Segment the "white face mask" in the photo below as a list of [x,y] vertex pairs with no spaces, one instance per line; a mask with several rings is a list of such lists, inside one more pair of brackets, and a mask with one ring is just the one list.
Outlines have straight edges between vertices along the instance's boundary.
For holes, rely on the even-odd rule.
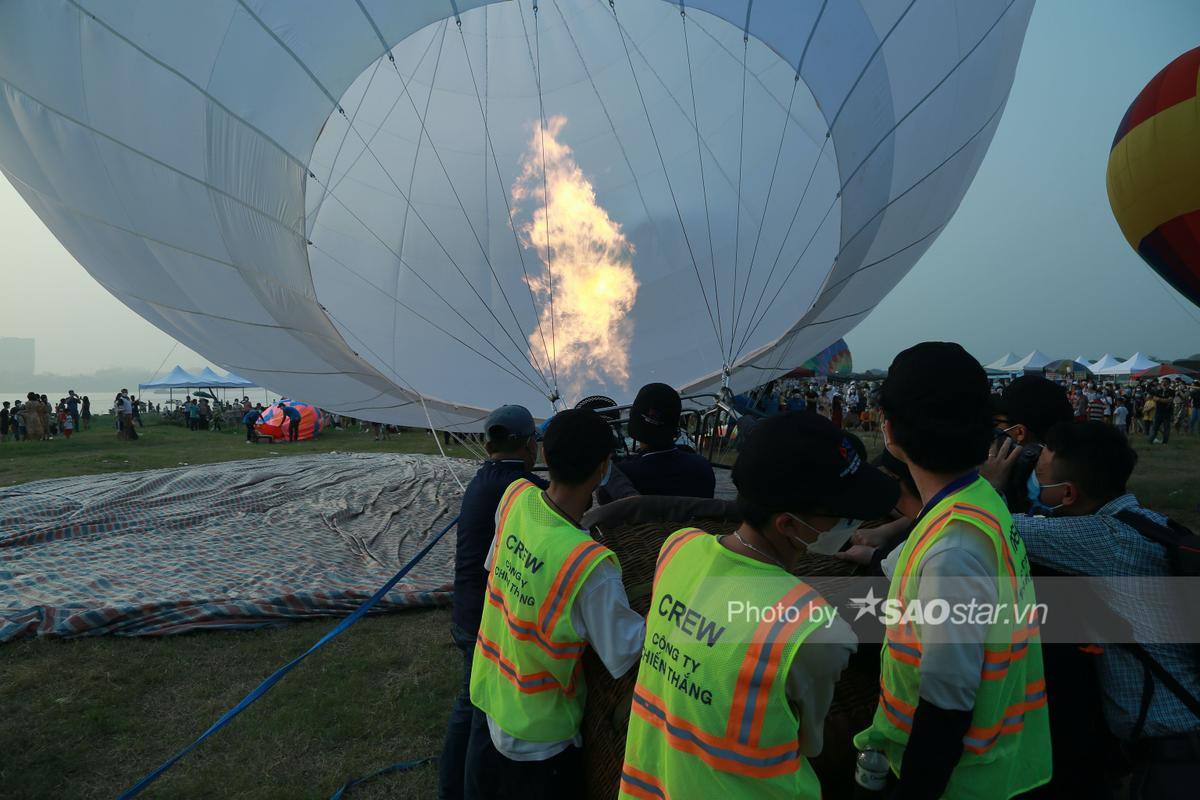
[[811,553],[830,556],[840,551],[853,534],[862,524],[861,520],[842,518],[830,529],[823,531],[817,529],[795,514],[787,513],[788,516],[807,527],[818,535],[816,541],[808,543],[796,537],[789,537],[802,545]]

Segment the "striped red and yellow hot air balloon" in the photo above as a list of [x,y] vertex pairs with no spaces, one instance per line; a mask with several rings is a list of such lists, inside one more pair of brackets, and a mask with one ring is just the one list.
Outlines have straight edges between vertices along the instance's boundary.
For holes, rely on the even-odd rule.
[[1115,217],[1129,243],[1158,274],[1196,305],[1200,306],[1200,46],[1176,58],[1151,80],[1132,103],[1118,127],[1110,154],[1107,172],[1107,191]]

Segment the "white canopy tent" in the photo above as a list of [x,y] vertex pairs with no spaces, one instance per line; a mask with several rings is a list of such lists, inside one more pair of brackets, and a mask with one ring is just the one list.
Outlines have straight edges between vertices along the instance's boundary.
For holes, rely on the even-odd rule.
[[1093,368],[1093,363],[1085,357],[1080,355],[1073,360],[1078,364],[1083,366],[1090,370]]
[[1092,371],[1097,374],[1101,374],[1106,370],[1117,365],[1122,362],[1110,354],[1106,353],[1095,362],[1091,366]]
[[[270,389],[352,416],[383,422],[474,430],[488,408],[522,402],[540,417],[586,392],[628,401],[645,381],[662,381],[687,390],[755,386],[848,333],[894,287],[947,225],[982,162],[1007,100],[1033,0],[780,2],[623,0],[614,5],[588,0],[490,3],[483,0],[209,0],[205,2],[10,0],[0,21],[0,170],[76,259],[122,302],[186,346]],[[564,203],[589,210],[588,217],[564,213]]]
[[1035,371],[1040,370],[1053,360],[1036,349],[1025,356],[1010,364],[1005,371],[1014,372]]
[[994,371],[1007,371],[1009,365],[1019,360],[1019,357],[1010,350],[1003,356],[984,366],[985,370]]
[[1159,366],[1159,362],[1154,361],[1139,352],[1124,361],[1100,371],[1097,374],[1109,376],[1117,376],[1130,375],[1133,373]]

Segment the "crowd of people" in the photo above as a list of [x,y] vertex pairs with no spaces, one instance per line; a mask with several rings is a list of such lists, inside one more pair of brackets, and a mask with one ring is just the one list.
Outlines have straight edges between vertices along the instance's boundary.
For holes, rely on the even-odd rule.
[[[459,519],[451,637],[463,655],[463,683],[451,714],[440,766],[440,798],[556,798],[585,796],[581,728],[587,690],[579,659],[590,648],[613,678],[635,672],[618,796],[638,800],[727,796],[819,798],[822,783],[808,762],[826,747],[824,723],[840,676],[861,646],[857,631],[794,571],[807,556],[836,557],[881,580],[885,597],[909,611],[885,622],[878,651],[879,697],[873,721],[853,737],[861,796],[884,798],[1191,798],[1200,777],[1200,666],[1192,644],[1136,639],[1083,646],[1042,640],[1043,617],[994,613],[951,625],[910,610],[944,604],[1017,610],[1037,607],[1036,575],[1157,578],[1188,573],[1186,550],[1200,541],[1172,520],[1141,505],[1126,486],[1138,460],[1114,412],[1107,421],[1078,414],[1078,396],[1107,395],[1109,387],[1065,386],[1031,375],[992,386],[980,364],[955,343],[925,342],[900,353],[878,387],[858,386],[854,403],[845,391],[775,387],[743,400],[762,417],[739,438],[732,474],[740,527],[725,537],[688,527],[670,534],[660,549],[647,617],[631,609],[616,555],[581,522],[591,505],[636,495],[713,497],[713,467],[677,441],[680,396],[662,383],[643,387],[629,412],[628,435],[638,443],[634,454],[618,460],[612,421],[587,408],[560,412],[540,432],[523,406],[501,406],[485,421],[486,460],[466,490]],[[1115,590],[1102,599],[1109,614],[1137,630],[1146,612],[1169,616],[1170,599]],[[833,413],[835,399],[844,409],[876,409],[885,450],[876,460]],[[1146,397],[1178,399],[1173,385],[1145,384]],[[736,616],[730,603],[774,614]],[[535,472],[539,443],[548,476]],[[798,393],[805,408],[787,408]]]
[[1200,386],[1186,384],[1180,380],[1164,376],[1158,379],[1150,378],[1123,384],[1088,381],[1075,382],[1070,385],[1068,393],[1076,419],[1098,421],[1117,426],[1127,434],[1136,433],[1146,435],[1151,443],[1168,444],[1171,433],[1195,435],[1200,429]]
[[[1193,435],[1200,433],[1200,385],[1186,383],[1177,377],[1164,376],[1123,382],[1094,380],[1051,381],[1065,390],[1077,421],[1100,421],[1119,427],[1127,434],[1141,434],[1154,444],[1168,444],[1171,433]],[[849,430],[877,431],[880,415],[877,394],[880,384],[864,381],[831,382],[825,379],[790,379],[773,382],[734,397],[734,406],[739,412],[767,416],[782,412],[811,410],[829,419],[836,425]],[[993,394],[998,397],[1015,378],[999,378],[991,381]]]
[[37,441],[50,440],[57,436],[68,438],[76,431],[90,429],[93,415],[89,396],[77,396],[74,390],[70,390],[67,397],[61,398],[54,404],[46,395],[29,391],[24,400],[4,401],[0,407],[0,441]]
[[875,395],[879,385],[875,382],[853,380],[836,384],[825,379],[780,379],[734,397],[734,407],[739,413],[769,416],[783,412],[812,411],[832,421],[837,427],[852,430],[872,431],[878,428],[879,410]]
[[[278,407],[288,421],[286,428],[287,441],[299,441],[300,412],[286,399],[265,403],[252,403],[248,397],[230,401],[188,394],[182,401],[150,402],[131,394],[128,389],[122,389],[114,395],[111,405],[104,411],[94,410],[90,398],[70,390],[66,396],[53,403],[46,395],[29,392],[25,399],[3,402],[0,408],[0,441],[38,441],[70,437],[77,431],[90,430],[97,415],[106,414],[104,421],[111,426],[120,440],[132,441],[139,438],[138,429],[144,427],[143,413],[158,414],[164,421],[182,424],[192,431],[219,431],[240,421],[246,427],[248,443],[255,441],[255,426],[271,407]],[[373,431],[377,440],[386,440],[395,427],[362,421],[317,409],[323,428],[350,429],[356,426],[362,431]]]

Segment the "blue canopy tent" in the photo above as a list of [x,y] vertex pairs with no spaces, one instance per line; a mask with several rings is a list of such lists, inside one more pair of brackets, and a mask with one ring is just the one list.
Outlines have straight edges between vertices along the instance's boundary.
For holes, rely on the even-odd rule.
[[161,379],[139,385],[139,391],[150,390],[167,390],[173,401],[173,390],[210,389],[244,389],[255,387],[254,383],[232,373],[222,376],[214,372],[210,367],[206,367],[198,374],[189,373],[177,364],[168,374]]

